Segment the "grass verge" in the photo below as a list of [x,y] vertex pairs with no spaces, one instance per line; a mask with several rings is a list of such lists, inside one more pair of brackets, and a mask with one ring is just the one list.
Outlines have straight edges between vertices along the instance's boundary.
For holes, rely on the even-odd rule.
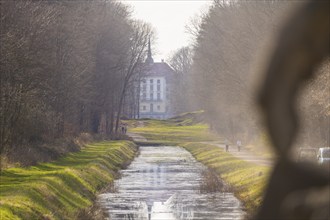
[[26,168],[15,168],[7,169],[1,172],[0,187],[0,219],[48,219],[60,219],[67,220],[76,219],[80,211],[92,205],[97,192],[111,183],[115,177],[117,171],[125,167],[134,157],[136,150],[136,145],[131,142],[123,141],[109,141],[85,145],[87,146],[79,152],[70,154],[52,163],[44,163],[39,165]]
[[208,125],[200,123],[192,125],[180,125],[180,123],[173,122],[169,121],[153,120],[144,120],[143,123],[143,127],[135,127],[128,130],[135,133],[140,134],[146,138],[150,141],[168,144],[187,142],[193,142],[214,141],[219,139],[215,135],[210,133]]
[[233,190],[235,194],[243,203],[249,213],[252,213],[260,206],[265,185],[267,181],[269,173],[269,167],[254,164],[237,158],[217,147],[213,145],[198,143],[184,143],[180,145],[187,150],[199,161],[217,173],[219,177],[225,181]]

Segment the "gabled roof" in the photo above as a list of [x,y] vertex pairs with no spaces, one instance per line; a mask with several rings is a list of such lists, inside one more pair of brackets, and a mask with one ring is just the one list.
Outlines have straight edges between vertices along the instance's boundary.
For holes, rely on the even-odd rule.
[[157,63],[148,64],[146,67],[145,76],[173,76],[175,74],[174,71],[167,63],[163,62],[155,62]]
[[154,62],[153,57],[152,59],[151,46],[150,39],[149,37],[148,46],[148,53],[147,58],[143,66],[144,77],[145,76],[163,76],[169,78],[169,77],[172,78],[173,77],[175,73],[173,69],[166,63],[162,60],[162,62]]

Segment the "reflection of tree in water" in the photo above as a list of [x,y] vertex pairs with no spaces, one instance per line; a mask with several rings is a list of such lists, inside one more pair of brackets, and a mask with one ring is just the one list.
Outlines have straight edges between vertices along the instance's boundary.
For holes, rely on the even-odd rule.
[[176,193],[177,194],[172,195],[165,203],[165,205],[169,207],[170,211],[171,209],[173,213],[177,219],[184,220],[189,220],[193,219],[194,215],[194,211],[193,207],[197,206],[196,205],[196,201],[194,200],[189,200],[189,203],[185,202],[184,201],[184,197],[183,197]]

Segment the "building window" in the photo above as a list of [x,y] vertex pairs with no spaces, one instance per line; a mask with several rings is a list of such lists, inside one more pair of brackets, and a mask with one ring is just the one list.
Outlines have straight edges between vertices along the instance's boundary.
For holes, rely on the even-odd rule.
[[142,91],[145,92],[147,87],[146,88],[146,84],[143,84]]
[[160,105],[157,105],[157,110],[160,110],[161,109]]
[[154,98],[153,93],[150,93],[150,99],[153,100]]
[[153,112],[153,104],[151,102],[150,107],[150,112]]
[[145,100],[146,98],[146,93],[144,91],[142,99]]
[[150,90],[153,91],[153,85],[150,85]]
[[161,96],[160,93],[157,93],[157,100],[161,100]]
[[160,85],[157,85],[157,91],[160,91],[160,87],[161,89]]
[[153,83],[153,79],[150,79],[150,83],[152,84]]
[[143,110],[146,110],[146,106],[143,106]]
[[160,84],[160,79],[159,80],[158,78],[157,83]]

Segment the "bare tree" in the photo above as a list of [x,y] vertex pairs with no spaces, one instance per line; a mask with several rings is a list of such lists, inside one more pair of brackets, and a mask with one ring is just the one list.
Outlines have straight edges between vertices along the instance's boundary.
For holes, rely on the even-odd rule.
[[72,1],[2,1],[0,5],[1,14],[0,41],[1,48],[0,65],[0,85],[1,89],[0,100],[0,153],[12,151],[14,146],[24,150],[23,146],[35,146],[47,142],[53,142],[58,139],[75,137],[81,132],[102,132],[107,135],[111,135],[118,124],[123,108],[129,108],[123,104],[128,91],[134,92],[134,84],[130,82],[134,77],[136,67],[143,59],[147,40],[151,33],[151,27],[141,22],[135,21],[131,18],[131,10],[121,2],[101,0],[80,2]]
[[197,106],[202,109],[205,109],[209,116],[211,126],[228,139],[234,140],[238,137],[247,141],[256,138],[259,134],[257,116],[253,101],[254,93],[252,86],[257,79],[252,71],[259,50],[265,37],[275,32],[277,27],[281,20],[279,14],[291,3],[274,1],[270,2],[232,1],[215,1],[208,14],[203,16],[199,24],[199,30],[193,32],[198,34],[194,46],[194,56],[191,74],[193,78],[194,95],[198,101]]
[[118,108],[116,121],[115,130],[118,131],[120,118],[121,116],[124,99],[130,81],[136,72],[135,70],[139,64],[141,64],[145,56],[146,49],[148,44],[148,41],[152,33],[152,30],[150,25],[146,23],[139,21],[135,21],[132,23],[133,31],[129,38],[131,47],[128,51],[127,56],[128,61],[123,73],[124,74],[120,97],[119,100],[119,104]]
[[191,70],[193,62],[193,50],[188,47],[184,47],[177,50],[172,56],[170,60],[170,64],[176,73],[175,78],[176,83],[173,84],[173,88],[175,96],[172,101],[172,105],[176,109],[172,110],[177,114],[193,110],[192,104],[190,103],[193,98],[192,95],[192,87],[190,86],[192,82]]

